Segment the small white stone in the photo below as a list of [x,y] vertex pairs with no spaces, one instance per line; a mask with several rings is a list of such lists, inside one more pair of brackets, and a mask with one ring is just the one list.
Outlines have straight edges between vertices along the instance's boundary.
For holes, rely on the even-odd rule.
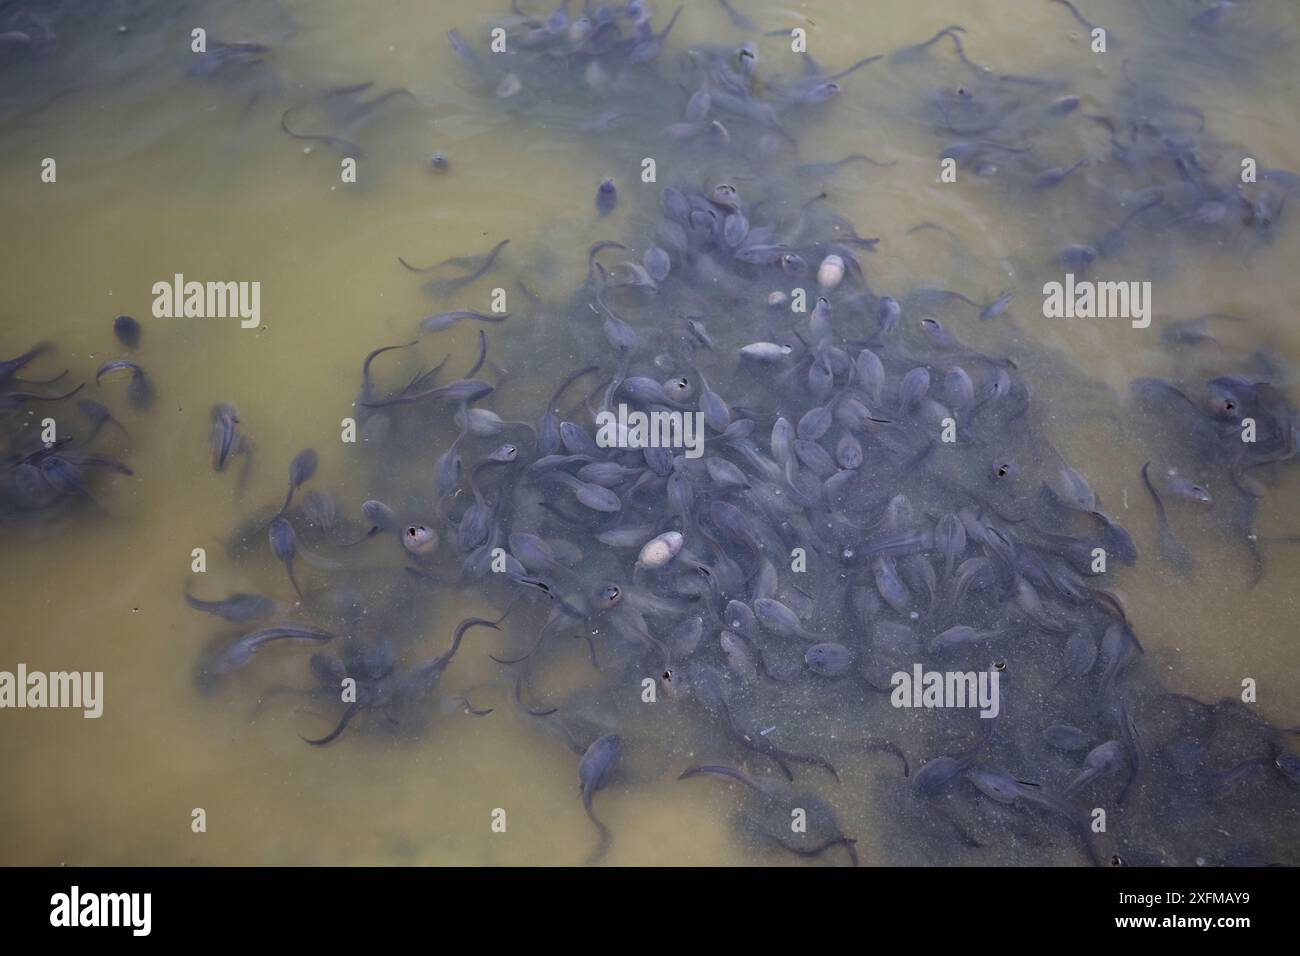
[[502,79],[496,90],[496,97],[503,99],[509,98],[519,93],[523,87],[519,77],[512,73],[507,73]]
[[638,559],[638,565],[645,568],[656,569],[665,566],[681,549],[684,538],[679,532],[669,531],[651,540],[641,549]]
[[818,269],[818,282],[824,288],[834,288],[844,279],[845,265],[843,258],[835,254],[830,254],[824,258]]

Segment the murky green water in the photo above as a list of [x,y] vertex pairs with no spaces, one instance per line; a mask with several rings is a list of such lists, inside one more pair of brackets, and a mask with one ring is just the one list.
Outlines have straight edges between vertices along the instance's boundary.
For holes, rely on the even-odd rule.
[[[45,338],[59,346],[42,373],[70,367],[77,382],[122,351],[110,332],[114,315],[134,314],[145,327],[138,358],[156,381],[158,400],[147,412],[129,408],[120,378],[87,389],[115,410],[129,434],[108,445],[135,473],[97,486],[102,510],[76,509],[56,521],[7,523],[0,532],[0,668],[103,670],[107,695],[101,720],[66,711],[0,711],[0,862],[8,864],[577,864],[595,840],[577,795],[576,758],[513,710],[509,680],[485,652],[525,646],[541,617],[512,619],[517,644],[473,633],[441,685],[496,711],[485,719],[437,713],[426,732],[405,739],[363,728],[325,749],[304,746],[337,716],[276,687],[304,687],[303,653],[270,653],[208,697],[196,692],[192,675],[199,648],[224,629],[180,600],[187,579],[202,596],[245,590],[292,596],[273,559],[235,560],[225,550],[231,529],[282,496],[288,459],[306,445],[320,452],[319,477],[350,511],[393,474],[422,482],[455,429],[409,438],[402,461],[378,466],[338,439],[368,350],[413,338],[420,317],[440,308],[486,308],[487,281],[448,301],[432,301],[396,257],[421,266],[509,242],[500,285],[522,276],[546,303],[562,303],[583,279],[589,243],[647,225],[654,200],[638,195],[638,146],[572,134],[545,100],[510,111],[469,86],[444,37],[454,27],[481,47],[489,16],[481,3],[317,0],[311,3],[65,4],[50,8],[58,43],[42,57],[13,57],[0,76],[0,190],[6,222],[0,242],[0,353],[10,356]],[[1073,182],[1030,204],[980,184],[960,189],[940,181],[933,134],[907,115],[916,77],[878,66],[855,73],[830,109],[800,126],[799,159],[812,163],[863,151],[896,166],[851,166],[823,182],[837,211],[882,244],[866,263],[877,290],[938,283],[982,299],[1014,289],[1013,325],[962,325],[964,339],[1012,353],[1035,389],[1051,437],[1146,552],[1154,549],[1155,522],[1138,472],[1144,457],[1124,400],[1135,377],[1205,378],[1220,372],[1221,349],[1171,350],[1157,334],[1163,319],[1216,311],[1243,316],[1218,336],[1235,355],[1261,350],[1283,371],[1300,361],[1300,232],[1283,220],[1274,243],[1247,249],[1177,242],[1171,273],[1158,281],[1152,329],[1040,318],[1045,251],[1065,244],[1089,210]],[[1262,53],[1251,69],[1215,68],[1150,38],[1132,4],[1096,2],[1088,12],[1124,44],[1099,58],[1063,7],[1045,2],[743,4],[765,30],[803,25],[818,62],[837,65],[918,41],[951,22],[964,24],[966,54],[999,73],[1066,76],[1088,112],[1105,112],[1127,58],[1176,79],[1221,142],[1247,144],[1265,167],[1300,170],[1300,67],[1289,47]],[[1300,660],[1294,630],[1300,548],[1269,546],[1265,577],[1252,589],[1250,560],[1215,524],[1178,513],[1179,535],[1200,560],[1190,581],[1145,561],[1114,576],[1148,658],[1171,689],[1211,700],[1239,693],[1244,677],[1259,681],[1259,711],[1278,724],[1300,725]],[[644,745],[598,800],[616,864],[784,864],[798,859],[748,844],[729,822],[736,795],[721,786],[678,784],[680,768],[724,757],[680,713],[640,710],[631,689],[626,719]],[[337,155],[283,134],[280,114],[324,90],[362,82],[411,91],[355,133],[367,148],[355,185],[341,183]],[[518,302],[507,325],[487,329],[507,381],[494,407],[507,418],[534,418],[552,383],[576,363],[549,346],[559,310]],[[841,785],[824,789],[865,863],[900,861],[879,755],[840,756]],[[151,285],[172,276],[262,282],[261,328],[243,331],[233,319],[153,319]],[[474,589],[440,586],[409,612],[429,654],[442,651],[461,617],[498,614]],[[262,41],[272,48],[258,68],[230,78],[187,76],[189,31],[198,25],[225,41]],[[246,488],[210,467],[208,407],[234,401],[257,450]],[[393,359],[383,373],[390,382],[451,356],[451,369],[473,362],[477,330],[462,324]],[[592,680],[585,646],[570,640],[529,675],[555,702]],[[696,0],[682,13],[664,56],[698,44],[739,42],[721,7]],[[1268,535],[1300,534],[1298,474],[1286,468],[1262,502],[1256,526]],[[1051,137],[1052,164],[1105,154],[1105,137],[1081,121]],[[608,174],[621,183],[619,210],[595,226],[592,190]],[[766,71],[796,73],[787,40],[758,38]],[[1300,25],[1282,4],[1251,3],[1260,24]],[[952,863],[1020,862],[1014,852],[993,857],[954,851]],[[908,229],[925,221],[943,223],[958,241]],[[208,573],[190,575],[191,549],[208,549]],[[1139,248],[1122,263],[1138,278],[1151,266]],[[1079,853],[1063,841],[1046,858],[1078,863]],[[57,161],[57,183],[41,182],[43,158]],[[493,809],[507,810],[508,832],[492,833]],[[191,832],[193,808],[206,810],[207,833]],[[445,174],[427,166],[435,150],[450,158]]]

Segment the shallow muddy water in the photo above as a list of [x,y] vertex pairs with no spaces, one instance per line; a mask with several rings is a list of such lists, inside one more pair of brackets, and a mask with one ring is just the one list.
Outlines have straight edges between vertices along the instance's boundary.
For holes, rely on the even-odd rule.
[[[581,741],[616,730],[623,759],[593,805],[612,837],[604,864],[827,865],[847,861],[843,846],[803,858],[755,834],[756,792],[734,780],[677,778],[700,763],[779,773],[696,704],[664,692],[659,656],[587,619],[549,638],[526,664],[501,665],[529,649],[555,605],[500,581],[465,581],[453,535],[471,491],[437,501],[433,464],[458,435],[451,404],[391,408],[391,433],[341,441],[369,351],[420,340],[374,361],[377,394],[390,395],[450,355],[435,385],[456,380],[488,337],[486,409],[534,423],[562,377],[592,362],[602,367],[556,407],[584,427],[624,357],[606,341],[587,281],[590,244],[615,239],[631,251],[600,256],[619,279],[655,234],[662,186],[736,186],[752,223],[793,220],[813,197],[879,246],[854,249],[872,291],[904,302],[900,331],[934,315],[970,349],[1010,359],[1031,411],[980,445],[984,464],[1005,443],[1055,473],[1058,456],[1087,478],[1103,511],[1132,535],[1137,563],[1112,562],[1096,586],[1119,594],[1144,653],[1125,667],[1143,746],[1133,802],[1120,809],[1113,782],[1082,792],[1077,806],[1128,814],[1119,849],[1100,836],[1096,852],[1158,863],[1300,862],[1300,784],[1262,763],[1186,811],[1173,794],[1180,769],[1168,694],[1215,702],[1257,686],[1247,709],[1280,729],[1300,726],[1300,655],[1294,639],[1300,545],[1263,542],[1258,566],[1245,539],[1300,536],[1300,480],[1291,458],[1252,471],[1259,498],[1251,529],[1232,520],[1238,489],[1219,460],[1204,465],[1214,503],[1200,508],[1165,498],[1170,521],[1196,565],[1184,574],[1162,559],[1142,463],[1172,461],[1186,421],[1140,408],[1130,386],[1143,377],[1194,385],[1236,374],[1300,401],[1300,236],[1291,199],[1264,226],[1207,219],[1188,183],[1237,183],[1243,157],[1265,170],[1300,170],[1300,15],[1290,3],[1250,0],[1212,19],[1204,2],[1080,3],[1110,41],[1102,54],[1064,5],[1044,0],[859,4],[735,2],[760,31],[738,30],[719,3],[692,0],[648,63],[611,56],[594,84],[580,56],[488,51],[489,29],[546,30],[484,3],[286,2],[0,4],[0,31],[18,32],[0,59],[0,358],[55,345],[20,373],[43,396],[77,385],[116,415],[92,449],[129,464],[131,476],[93,469],[85,497],[0,514],[0,670],[103,672],[103,716],[43,708],[0,710],[0,864],[581,864],[598,844],[557,718]],[[1081,842],[1047,813],[1006,814],[964,778],[935,800],[918,800],[910,780],[926,761],[975,739],[948,714],[897,710],[862,683],[800,673],[738,690],[781,748],[827,755],[838,774],[795,763],[794,784],[828,802],[863,864],[1087,864]],[[632,373],[661,381],[698,365],[733,409],[752,409],[764,455],[773,419],[817,405],[799,390],[808,316],[765,306],[770,290],[817,289],[816,277],[742,268],[749,292],[721,299],[726,278],[680,290],[678,262],[657,297],[620,289],[617,311],[642,334]],[[506,617],[499,630],[471,629],[436,688],[397,724],[372,708],[328,746],[314,747],[344,713],[337,696],[311,695],[310,646],[269,646],[210,690],[195,680],[207,647],[251,630],[186,607],[184,588],[202,599],[253,591],[283,603],[281,619],[313,623],[347,640],[388,641],[403,666],[444,653],[461,619]],[[827,103],[781,105],[781,136],[729,115],[730,145],[666,136],[699,83],[690,55],[755,44],[755,76],[771,96],[805,67],[781,29],[804,28],[808,52],[826,73],[921,42],[956,23],[968,68],[949,42],[855,70]],[[1058,689],[1059,639],[998,645],[1007,709],[979,762],[1058,791],[1073,779],[1085,754],[1034,751],[1021,726],[1094,721],[1099,672]],[[1137,206],[1115,198],[1150,185],[1147,165],[1122,163],[1115,143],[1162,149],[1163,206],[1088,270],[1089,278],[1152,282],[1151,321],[1043,317],[1043,284],[1065,279],[1056,253],[1114,226]],[[676,600],[686,585],[633,568],[637,552],[599,546],[586,522],[567,526],[535,502],[579,510],[562,484],[537,483],[510,526],[577,544],[582,581],[616,580]],[[320,465],[300,491],[330,491],[343,523],[337,538],[312,536],[295,504],[302,606],[265,540],[294,454],[312,447]],[[810,555],[806,583],[763,537],[787,600],[821,639],[856,647],[874,627],[825,602],[833,562]],[[154,283],[188,279],[260,283],[260,320],[154,316]],[[437,558],[414,566],[392,534],[340,547],[367,529],[359,505],[377,498],[441,534]],[[856,502],[910,493],[931,522],[959,506],[917,486],[943,450],[906,469],[865,466]],[[6,409],[4,463],[52,417],[61,436],[87,430],[73,400]],[[484,278],[439,295],[408,269],[483,253],[510,240]],[[1200,783],[1297,738],[1245,732],[1185,773]],[[214,472],[209,409],[232,402],[253,450]],[[204,71],[190,41],[197,26],[212,40],[265,44],[258,59]],[[490,313],[493,288],[505,289],[510,319],[421,332],[420,318],[455,308]],[[698,613],[714,666],[723,605],[705,599],[651,622],[653,639]],[[746,371],[734,350],[781,333],[796,353],[773,372]],[[839,343],[870,338],[877,319],[842,302],[852,278],[830,298]],[[104,361],[133,358],[155,385],[152,405],[133,408],[122,373],[94,377]],[[363,83],[403,93],[358,117],[324,94]],[[989,147],[945,182],[940,157],[955,141],[1034,145],[1030,154]],[[982,305],[1012,291],[1007,311],[981,322],[976,308],[916,296],[923,286],[957,290]],[[688,354],[677,331],[689,313],[712,329],[719,349]],[[289,137],[290,129],[339,136],[361,147],[355,183],[339,175],[350,148]],[[1181,814],[1199,820],[1223,812],[1221,834],[1161,836]],[[628,524],[672,525],[660,484]],[[453,28],[491,65],[485,81],[450,50]],[[1207,314],[1206,340],[1169,342],[1176,321]],[[118,314],[138,318],[144,335],[133,352],[112,335]],[[1031,186],[1033,171],[1088,161],[1053,189]],[[617,182],[617,208],[599,217],[594,196],[605,176]],[[520,674],[533,708],[559,708],[550,718],[522,714],[511,694]],[[911,773],[863,741],[880,734],[903,750]],[[885,164],[796,172],[861,152]],[[1065,116],[1029,108],[1069,93],[1082,102]],[[971,103],[992,109],[996,123],[962,126]],[[991,591],[979,608],[992,621],[1012,599]],[[466,473],[506,435],[466,450]],[[609,130],[581,128],[611,107],[621,111]],[[522,78],[520,94],[500,96],[503,72]],[[526,431],[510,431],[527,462],[536,456]],[[849,586],[874,590],[871,572],[855,567]],[[729,555],[749,573],[752,549],[732,544]],[[697,480],[696,503],[728,498]],[[641,183],[644,157],[656,159],[657,182]],[[661,31],[675,7],[648,5]],[[952,472],[975,485],[974,464]]]

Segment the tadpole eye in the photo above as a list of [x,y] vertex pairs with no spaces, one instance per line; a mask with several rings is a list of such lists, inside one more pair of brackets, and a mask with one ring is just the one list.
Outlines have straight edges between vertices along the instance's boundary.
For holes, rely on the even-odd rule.
[[662,674],[662,679],[667,682],[667,681],[671,681],[672,677],[672,672],[667,670]]
[[1122,857],[1117,854],[1111,857],[1108,864],[1112,867],[1121,867],[1125,865],[1125,862]]
[[415,526],[411,526],[407,528],[407,536],[414,537],[418,536],[418,530]]
[[996,470],[997,477],[1004,477],[1008,474],[1009,470],[1008,466],[1005,464],[999,464]]
[[1006,666],[1006,662],[1002,660],[998,660],[993,663],[994,669],[999,672],[1003,672]]

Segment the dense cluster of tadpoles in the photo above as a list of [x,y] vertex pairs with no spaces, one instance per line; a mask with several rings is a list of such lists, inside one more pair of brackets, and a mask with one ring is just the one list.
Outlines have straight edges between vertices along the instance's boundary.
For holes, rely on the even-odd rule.
[[[19,355],[0,362],[0,435],[5,447],[0,464],[0,517],[48,516],[65,512],[70,507],[87,502],[98,507],[89,487],[98,473],[132,475],[131,469],[111,453],[129,439],[126,430],[104,403],[84,395],[85,382],[61,389],[71,370],[66,369],[53,376],[29,379],[26,370],[54,351],[52,343],[41,342]],[[154,398],[153,381],[136,361],[120,358],[103,362],[95,372],[95,386],[119,376],[113,373],[130,373],[125,392],[130,406],[139,410],[150,408]],[[140,344],[141,328],[130,316],[118,316],[112,327],[120,345],[133,352]],[[75,397],[75,417],[65,415],[63,411]]]
[[[505,643],[491,650],[520,714],[575,750],[584,807],[601,834],[596,860],[611,841],[591,802],[628,764],[737,782],[738,825],[752,839],[812,857],[837,847],[856,864],[855,842],[811,780],[826,783],[842,813],[866,778],[886,849],[900,862],[946,862],[957,847],[988,860],[1046,859],[1062,838],[1098,864],[1296,862],[1296,845],[1275,840],[1300,814],[1300,762],[1288,735],[1239,702],[1204,703],[1164,690],[1144,656],[1112,577],[1139,559],[1134,541],[1044,435],[1028,383],[1014,360],[970,346],[951,326],[1010,314],[1010,292],[979,299],[928,286],[891,296],[873,292],[861,259],[876,247],[806,184],[869,157],[801,164],[797,129],[862,66],[905,71],[951,45],[960,79],[928,90],[908,114],[934,132],[961,168],[1033,194],[1081,175],[1088,159],[1047,166],[1037,145],[1081,106],[1064,81],[996,74],[970,63],[955,25],[927,41],[832,72],[804,54],[799,77],[762,77],[756,43],[665,52],[678,11],[657,30],[642,2],[503,17],[508,55],[491,55],[452,31],[450,41],[475,89],[509,107],[566,108],[583,136],[616,145],[648,126],[674,184],[661,188],[648,232],[593,243],[585,279],[566,304],[542,303],[520,273],[517,293],[550,319],[543,353],[525,333],[498,346],[548,399],[543,410],[505,417],[488,408],[506,374],[489,360],[486,330],[475,362],[458,378],[439,384],[446,362],[385,389],[373,367],[411,354],[412,341],[369,353],[353,408],[377,493],[350,519],[313,481],[318,457],[309,448],[291,460],[287,496],[234,533],[232,553],[283,562],[295,602],[246,593],[188,604],[251,632],[219,639],[200,656],[199,683],[209,691],[271,644],[306,643],[321,705],[335,707],[332,730],[306,742],[324,747],[350,728],[415,725],[471,630],[495,631]],[[1143,230],[1151,248],[1179,234],[1268,236],[1297,177],[1268,169],[1249,189],[1215,180],[1203,116],[1132,78],[1112,112],[1085,117],[1108,132],[1110,163],[1086,185],[1128,211],[1055,257],[1070,270],[1122,253],[1130,231]],[[1276,387],[1230,373],[1199,384],[1140,379],[1135,396],[1159,427],[1151,462],[1137,464],[1159,519],[1161,559],[1184,573],[1192,563],[1166,507],[1208,507],[1264,568],[1253,518],[1266,484],[1295,453],[1297,412]],[[83,399],[89,433],[46,445],[34,438],[29,403],[70,399],[17,377],[43,348],[0,365],[7,445],[0,502],[6,515],[77,504],[97,471],[126,469],[90,446],[112,415]],[[961,708],[915,711],[891,705],[892,674],[924,671],[997,673],[1002,696],[996,717]],[[619,408],[702,416],[701,453],[598,441],[595,415]],[[430,592],[471,590],[502,613],[460,622],[445,653],[421,650]],[[586,640],[595,683],[582,694],[540,707],[543,666],[565,655],[568,636]],[[499,269],[507,239],[485,254],[432,266],[429,292],[445,299]],[[252,449],[234,406],[211,409],[215,470]],[[510,316],[458,308],[423,320],[425,333]],[[99,372],[130,371],[129,399],[147,405],[152,390],[141,366],[115,359]],[[613,177],[596,188],[596,227],[612,223],[621,198]],[[1178,345],[1208,340],[1213,316],[1178,325]],[[446,436],[434,461],[415,460],[432,435]],[[459,694],[445,699],[477,717],[492,713]],[[119,338],[134,349],[139,327],[119,319]],[[543,366],[557,360],[572,370],[543,382]],[[724,3],[738,29],[754,29],[748,17]]]

